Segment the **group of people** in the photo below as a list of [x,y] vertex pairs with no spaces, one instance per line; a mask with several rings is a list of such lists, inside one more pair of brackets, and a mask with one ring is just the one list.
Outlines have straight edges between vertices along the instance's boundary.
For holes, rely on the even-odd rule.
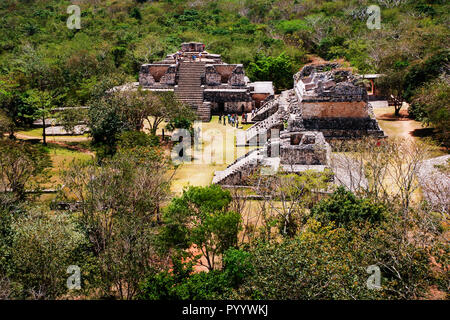
[[198,56],[195,54],[191,55],[191,61],[196,61],[197,59],[198,57],[200,62],[202,58],[202,54],[203,53],[199,52]]
[[[223,120],[223,125],[226,125],[227,123],[232,126],[238,128],[239,126],[239,119],[237,114],[229,114],[225,116],[225,115],[220,114],[219,117],[219,123],[222,123]],[[247,114],[243,113],[242,116],[242,123],[247,121]]]
[[[190,61],[193,62],[197,61],[197,57],[201,62],[203,56],[202,52],[199,52],[197,56],[197,54],[192,54],[190,57]],[[182,57],[182,53],[181,51],[177,51],[174,55],[174,57],[177,67],[181,61]]]

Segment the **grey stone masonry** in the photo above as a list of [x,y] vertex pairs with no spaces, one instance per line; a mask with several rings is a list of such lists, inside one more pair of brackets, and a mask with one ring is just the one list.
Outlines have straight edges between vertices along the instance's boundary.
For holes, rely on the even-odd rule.
[[[197,42],[182,43],[180,51],[167,55],[165,59],[161,61],[142,65],[139,74],[139,84],[143,89],[152,91],[173,90],[178,98],[183,102],[192,106],[203,121],[209,121],[212,113],[218,114],[231,113],[241,114],[251,112],[256,103],[265,98],[264,93],[257,95],[252,95],[249,79],[245,75],[243,64],[228,64],[223,62],[220,55],[211,54],[205,50],[205,45]],[[269,83],[268,91],[273,92],[273,84]]]

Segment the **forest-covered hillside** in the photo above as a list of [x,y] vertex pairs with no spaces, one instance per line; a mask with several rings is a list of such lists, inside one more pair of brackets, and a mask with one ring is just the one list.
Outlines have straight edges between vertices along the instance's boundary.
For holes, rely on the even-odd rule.
[[[405,101],[410,103],[409,114],[431,126],[445,144],[449,146],[450,98],[449,1],[443,0],[190,0],[147,1],[143,0],[0,0],[0,299],[10,299],[289,300],[412,300],[449,298],[449,225],[450,159],[447,150],[413,134],[421,126],[399,112]],[[182,41],[204,42],[208,52],[221,54],[226,63],[243,63],[250,80],[272,80],[278,92],[292,86],[293,74],[312,59],[338,60],[360,74],[381,73],[376,87],[396,102],[394,108],[374,108],[388,137],[323,142],[323,136],[297,132],[302,105],[285,93],[271,101],[284,114],[273,128],[286,128],[281,136],[259,150],[237,147],[232,133],[251,128],[252,123],[230,123],[215,115],[205,126],[205,135],[194,123],[196,114],[171,91],[155,92],[148,90],[107,90],[137,79],[140,66],[160,59],[178,50]],[[327,158],[323,165],[306,165],[281,161],[252,163],[266,151],[284,143],[292,149],[287,158]],[[210,183],[216,173],[235,170],[236,175],[248,170],[248,181],[234,189]],[[81,8],[81,29],[70,29],[67,25],[70,4]],[[90,129],[89,135],[55,136],[54,127],[59,125],[68,133],[81,123]],[[355,122],[353,116],[337,113],[335,129],[344,131]],[[380,28],[369,28],[374,18],[366,11],[371,4],[381,8]],[[364,89],[358,88],[358,103],[365,116],[357,119],[379,125],[367,117]],[[267,171],[264,163],[279,163],[279,172]],[[263,127],[256,131],[260,144],[270,127]],[[186,139],[174,132],[176,127],[188,129]],[[180,157],[189,159],[191,149],[196,159],[178,164]],[[297,172],[295,167],[322,169]],[[362,134],[380,130],[358,130]],[[342,105],[350,110],[356,104]]]
[[[207,0],[185,1],[172,0],[160,1],[129,0],[113,1],[85,0],[76,1],[7,0],[0,2],[0,86],[2,107],[17,126],[23,126],[37,116],[31,101],[43,91],[49,92],[53,104],[60,106],[84,105],[110,87],[129,81],[136,81],[140,64],[151,62],[177,50],[183,41],[200,41],[206,43],[208,51],[221,54],[228,63],[243,63],[251,80],[273,80],[277,89],[289,88],[292,83],[292,76],[308,59],[308,54],[318,55],[325,59],[343,58],[360,73],[384,73],[389,75],[385,88],[388,94],[415,103],[410,113],[423,122],[432,123],[448,138],[449,98],[448,72],[449,68],[449,3],[444,0],[387,0],[367,1],[363,0],[343,1],[299,0],[292,1],[272,0]],[[81,29],[69,29],[66,24],[70,15],[66,10],[71,3],[81,7]],[[377,4],[381,10],[381,29],[368,28],[367,6]]]

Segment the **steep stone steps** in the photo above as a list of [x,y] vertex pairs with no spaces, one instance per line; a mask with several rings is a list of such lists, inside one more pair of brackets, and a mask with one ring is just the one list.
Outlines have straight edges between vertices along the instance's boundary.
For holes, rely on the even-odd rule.
[[238,174],[243,171],[248,171],[250,166],[255,166],[258,164],[258,160],[261,158],[260,154],[260,150],[256,149],[251,151],[245,155],[237,159],[223,171],[216,171],[212,183],[215,184],[219,184],[223,183],[227,179],[232,178],[232,175]]
[[203,92],[203,88],[201,85],[201,78],[205,71],[205,62],[183,62],[179,65],[178,76],[178,84],[175,88],[175,93],[179,100],[191,106],[198,111],[199,107],[203,107],[203,103],[204,97]]

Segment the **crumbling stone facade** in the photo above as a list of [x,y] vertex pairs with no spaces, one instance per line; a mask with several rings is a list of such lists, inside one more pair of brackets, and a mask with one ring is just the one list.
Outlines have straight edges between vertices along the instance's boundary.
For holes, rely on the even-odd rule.
[[156,91],[167,90],[174,91],[178,98],[195,109],[202,120],[209,121],[212,114],[238,113],[251,112],[254,107],[273,92],[273,84],[269,82],[267,93],[261,92],[255,95],[252,84],[245,75],[243,64],[227,64],[223,62],[220,55],[212,54],[205,51],[205,44],[192,42],[182,44],[181,51],[169,55],[162,61],[142,65],[139,74],[139,85],[146,90]]
[[[256,112],[253,119],[257,121],[253,126],[246,130],[244,145],[252,145],[260,141],[262,137],[269,137],[268,142],[255,151],[240,159],[223,171],[216,172],[213,182],[224,185],[245,185],[244,177],[261,166],[268,166],[288,172],[300,173],[312,169],[322,171],[330,166],[331,156],[331,147],[325,139],[352,139],[367,136],[378,138],[385,138],[384,132],[380,129],[368,100],[367,92],[361,78],[352,74],[349,70],[342,69],[338,63],[325,63],[317,65],[307,65],[294,76],[294,89],[282,92],[279,96],[267,99]],[[278,128],[281,132],[280,137],[272,137],[271,131]]]
[[339,65],[335,63],[328,63],[326,64],[305,66],[301,71],[294,76],[294,90],[300,102],[298,111],[301,115],[303,120],[303,125],[306,130],[318,130],[323,132],[326,138],[336,138],[341,139],[365,136],[384,137],[384,132],[380,129],[368,100],[367,92],[364,85],[362,78],[354,75],[349,70],[341,69]]

